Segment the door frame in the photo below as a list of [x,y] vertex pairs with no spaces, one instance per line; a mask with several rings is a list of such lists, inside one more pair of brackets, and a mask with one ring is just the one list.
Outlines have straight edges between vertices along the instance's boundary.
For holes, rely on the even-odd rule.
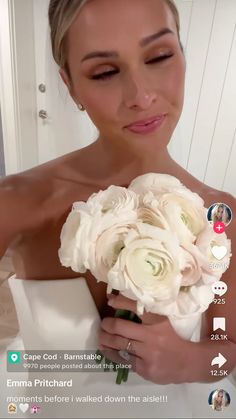
[[37,111],[36,100],[35,77],[34,36],[33,2],[30,0],[0,0],[0,98],[2,118],[3,139],[4,149],[6,175],[16,173],[37,165],[38,161],[37,130]]

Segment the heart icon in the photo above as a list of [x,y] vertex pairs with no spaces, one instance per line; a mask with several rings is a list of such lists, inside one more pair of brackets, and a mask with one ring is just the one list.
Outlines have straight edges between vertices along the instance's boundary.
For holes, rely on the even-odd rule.
[[29,404],[27,403],[22,404],[24,403],[20,403],[19,406],[20,410],[24,413],[29,409]]
[[211,251],[214,257],[218,260],[220,260],[224,258],[227,253],[227,248],[224,246],[213,246],[211,249]]

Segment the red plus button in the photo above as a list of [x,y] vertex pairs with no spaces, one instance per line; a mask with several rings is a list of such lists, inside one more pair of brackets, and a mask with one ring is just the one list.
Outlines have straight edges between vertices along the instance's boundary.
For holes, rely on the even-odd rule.
[[223,222],[215,222],[213,226],[213,228],[215,232],[215,233],[220,234],[222,234],[225,230],[225,226]]

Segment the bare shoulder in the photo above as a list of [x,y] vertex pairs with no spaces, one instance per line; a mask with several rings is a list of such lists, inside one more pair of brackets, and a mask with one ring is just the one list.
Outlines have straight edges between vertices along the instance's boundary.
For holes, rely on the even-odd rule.
[[78,183],[80,182],[79,161],[82,149],[77,151],[72,152],[37,166],[31,169],[0,179],[0,185],[1,191],[14,195],[14,197],[20,196],[32,201],[35,199],[37,200],[46,199],[53,194],[59,185],[61,186],[63,182],[67,183],[72,180],[70,176],[72,172],[74,161],[77,161],[77,170],[74,177]]
[[193,192],[197,193],[204,201],[204,207],[208,208],[215,203],[225,203],[231,208],[233,212],[236,211],[236,200],[230,193],[215,189],[204,183],[199,180],[182,167],[176,164],[175,163],[173,174],[188,188]]
[[80,183],[72,182],[64,178],[63,169],[63,165],[57,160],[37,167],[15,175],[8,176],[0,181],[0,212],[2,220],[1,224],[9,225],[14,219],[15,226],[14,230],[20,232],[29,230],[39,228],[47,222],[54,220],[55,222],[70,207],[76,194],[79,196],[80,190]]
[[6,230],[6,234],[11,231],[11,236],[14,236],[28,230],[40,224],[43,219],[41,219],[43,214],[40,209],[45,202],[49,197],[53,189],[51,182],[40,176],[30,172],[28,173],[23,173],[16,175],[10,175],[0,181],[0,205],[1,225],[1,229]]
[[19,200],[19,203],[27,203],[34,202],[34,200],[41,200],[52,192],[52,179],[41,172],[33,169],[28,171],[17,174],[11,175],[1,179],[0,184],[0,189],[6,200],[6,203],[14,202],[16,204]]
[[227,205],[231,209],[232,213],[232,220],[227,227],[227,235],[231,238],[232,242],[232,247],[235,247],[235,253],[236,251],[236,236],[236,201],[235,197],[231,194],[227,192],[215,189],[204,183],[200,181],[188,173],[184,170],[181,170],[181,176],[180,180],[191,190],[196,193],[200,195],[204,202],[204,207],[208,208],[215,203],[223,203]]
[[233,215],[235,214],[236,216],[236,201],[235,197],[231,194],[227,192],[221,191],[210,187],[206,185],[204,185],[202,196],[205,202],[205,206],[208,207],[213,204],[216,203],[223,203],[230,207],[231,210]]

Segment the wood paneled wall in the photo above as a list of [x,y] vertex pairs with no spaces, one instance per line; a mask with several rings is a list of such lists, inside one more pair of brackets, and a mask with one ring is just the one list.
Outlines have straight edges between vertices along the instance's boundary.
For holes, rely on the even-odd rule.
[[171,145],[172,154],[180,164],[195,176],[209,185],[218,189],[227,191],[236,196],[236,64],[236,0],[175,0],[180,13],[181,21],[181,37],[184,48],[187,63],[186,78],[186,89],[184,110]]

